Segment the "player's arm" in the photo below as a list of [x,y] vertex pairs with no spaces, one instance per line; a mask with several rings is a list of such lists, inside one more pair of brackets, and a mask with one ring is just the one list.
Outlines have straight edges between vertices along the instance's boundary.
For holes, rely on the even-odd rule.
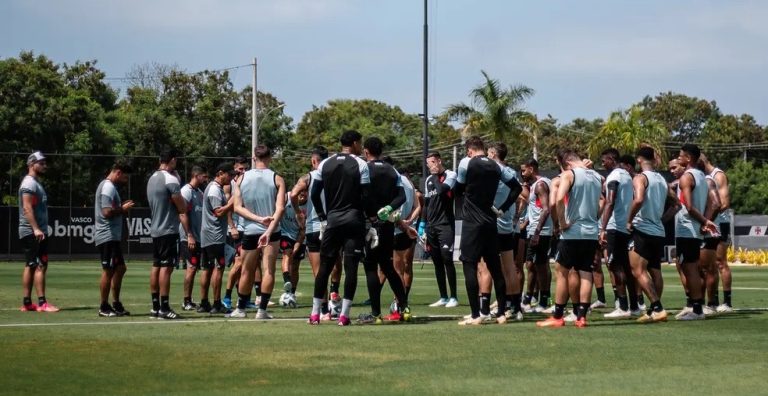
[[716,184],[714,180],[707,178],[706,180],[708,189],[708,193],[707,202],[705,210],[704,217],[710,220],[714,220],[715,217],[720,213],[721,203],[719,196],[719,192]]
[[23,215],[27,220],[31,227],[34,235],[36,239],[41,240],[45,238],[45,232],[41,230],[35,218],[34,213],[34,195],[23,191],[22,196]]
[[539,182],[535,184],[535,191],[540,201],[542,208],[540,214],[539,221],[536,229],[534,233],[536,236],[540,235],[542,229],[550,216],[550,212],[549,187],[545,184],[547,183]]
[[709,229],[716,229],[715,225],[702,214],[693,204],[693,191],[695,182],[692,175],[690,173],[686,173],[681,176],[679,183],[679,187],[685,202],[681,202],[688,212],[690,216],[702,225],[702,229],[706,228]]
[[184,230],[187,235],[187,243],[190,250],[194,250],[196,243],[196,241],[192,233],[189,220],[187,213],[186,202],[184,198],[180,193],[175,193],[171,195],[171,199],[176,208],[179,218],[181,224]]
[[674,217],[681,208],[682,207],[677,196],[676,195],[674,189],[668,188],[666,197],[665,206],[668,206],[667,210],[663,214],[661,218],[662,222],[666,222],[674,218]]
[[627,225],[627,229],[631,229],[632,225],[632,221],[639,211],[643,204],[645,199],[645,191],[647,187],[647,177],[641,173],[636,175],[633,179],[633,186],[634,194],[632,202],[630,207]]
[[313,204],[313,207],[318,216],[321,221],[326,221],[326,215],[322,200],[322,196],[324,184],[322,180],[320,179],[314,182],[311,189],[310,194],[310,198]]
[[285,207],[286,187],[284,180],[281,176],[275,176],[275,181],[277,188],[277,193],[275,203],[275,211],[271,218],[273,219],[270,223],[265,234],[272,234],[275,229],[279,224],[285,211]]
[[714,177],[717,183],[720,202],[720,213],[724,212],[730,208],[730,195],[729,191],[728,178],[724,172],[718,172]]
[[[618,180],[612,180],[605,184],[605,195],[602,214],[601,221],[601,234],[604,235],[608,223],[614,211],[615,205],[615,200],[619,185]],[[602,236],[601,239],[605,239]]]
[[555,234],[559,233],[560,228],[556,202],[557,202],[557,191],[560,184],[560,176],[551,181],[551,186],[548,190],[548,204],[549,211],[548,216],[552,219],[553,229],[554,227],[553,233]]
[[560,183],[558,189],[557,188],[556,208],[559,225],[561,230],[565,230],[571,225],[567,223],[565,216],[565,199],[569,192],[574,180],[574,176],[573,172],[567,172],[562,173],[560,177]]
[[305,227],[306,219],[304,214],[301,210],[299,200],[299,195],[308,189],[309,174],[306,174],[299,178],[294,186],[291,190],[289,194],[289,198],[292,206],[295,213],[297,222],[299,226],[302,231]]
[[244,206],[242,198],[241,191],[238,184],[235,184],[233,193],[234,199],[234,211],[240,216],[248,220],[260,223],[267,227],[274,221],[272,216],[263,217],[255,214],[249,210]]

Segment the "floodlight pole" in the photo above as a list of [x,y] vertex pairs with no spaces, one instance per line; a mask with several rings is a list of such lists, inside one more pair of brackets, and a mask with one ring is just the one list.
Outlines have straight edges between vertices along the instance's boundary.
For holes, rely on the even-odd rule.
[[426,180],[428,174],[428,170],[426,164],[426,158],[428,154],[429,146],[429,139],[428,130],[429,126],[428,99],[428,18],[427,20],[428,13],[427,0],[424,0],[424,14],[423,37],[423,112],[422,116],[423,120],[423,134],[422,138],[423,142],[422,153],[422,166],[423,180]]
[[252,96],[252,130],[251,149],[248,155],[251,157],[252,167],[253,169],[255,166],[255,159],[253,159],[253,154],[255,149],[258,144],[258,108],[257,85],[257,59],[255,56],[253,59],[253,73]]

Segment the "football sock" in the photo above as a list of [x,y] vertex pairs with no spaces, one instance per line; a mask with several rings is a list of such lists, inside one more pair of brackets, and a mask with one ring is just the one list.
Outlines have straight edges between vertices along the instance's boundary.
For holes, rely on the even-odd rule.
[[169,296],[165,295],[166,296],[160,296],[160,306],[162,311],[170,311],[169,300]]
[[226,289],[225,294],[225,298],[230,299],[231,301],[232,293],[232,289]]
[[160,308],[160,306],[159,293],[151,293],[152,308],[154,311],[158,311]]
[[553,317],[556,319],[561,319],[564,317],[564,313],[566,305],[567,304],[555,304],[555,308]]
[[696,299],[698,300],[693,300],[692,305],[693,311],[694,313],[699,315],[703,314],[703,306],[704,300],[702,299]]
[[731,290],[724,290],[723,293],[723,301],[728,307],[732,306],[732,294]]
[[625,296],[619,296],[618,299],[620,308],[622,311],[626,311],[629,309],[628,298]]
[[257,297],[261,296],[260,288],[261,286],[261,281],[257,281],[259,282],[254,282],[254,293]]
[[324,303],[322,299],[318,298],[313,298],[313,302],[311,314],[314,315],[318,315],[321,313],[322,307]]
[[38,306],[40,306],[46,303],[46,297],[44,296],[39,296],[38,299]]
[[650,311],[657,312],[661,312],[663,309],[661,302],[657,300],[656,302],[651,303],[651,306]]
[[31,297],[24,297],[23,300],[23,305],[30,305],[32,304],[31,299]]
[[340,282],[333,282],[332,280],[330,288],[331,293],[339,293]]
[[352,300],[347,299],[343,299],[342,304],[342,308],[341,315],[343,315],[347,317],[350,317],[350,312],[352,304]]
[[241,310],[245,310],[247,305],[250,300],[251,296],[250,294],[245,295],[238,292],[238,295],[237,308]]
[[606,302],[605,293],[604,287],[599,287],[601,288],[596,288],[597,297],[598,301],[605,303]]
[[259,309],[262,310],[267,310],[267,305],[268,307],[269,300],[271,297],[271,293],[262,293],[260,297]]
[[482,293],[480,297],[480,311],[481,315],[485,315],[486,316],[490,315],[490,302],[491,294],[489,293]]
[[282,273],[283,277],[283,282],[286,283],[290,282],[290,272],[286,271],[285,271]]

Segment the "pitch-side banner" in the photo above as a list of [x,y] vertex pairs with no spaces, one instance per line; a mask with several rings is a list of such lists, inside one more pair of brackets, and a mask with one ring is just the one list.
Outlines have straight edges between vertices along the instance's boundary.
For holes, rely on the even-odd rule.
[[[54,207],[49,209],[49,224],[47,232],[49,240],[49,254],[53,257],[71,255],[95,255],[97,251],[93,240],[94,218],[94,208],[90,207],[78,208]],[[133,208],[128,216],[123,218],[123,252],[127,254],[139,254],[144,255],[152,253],[152,241],[150,235],[150,213],[149,208]],[[19,216],[17,207],[0,207],[0,255],[19,255],[23,253],[18,236],[18,222]]]

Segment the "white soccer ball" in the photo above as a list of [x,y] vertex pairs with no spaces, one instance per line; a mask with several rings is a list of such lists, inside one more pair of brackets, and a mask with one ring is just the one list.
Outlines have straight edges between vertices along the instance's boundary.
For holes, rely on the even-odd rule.
[[328,303],[329,309],[331,313],[331,314],[335,316],[340,314],[342,309],[342,305],[341,303],[337,303],[332,300],[329,300]]
[[394,313],[398,311],[397,302],[396,300],[393,300],[389,307],[390,313]]
[[297,306],[296,300],[294,295],[290,293],[283,293],[280,297],[279,302],[282,307],[287,308],[296,308]]

